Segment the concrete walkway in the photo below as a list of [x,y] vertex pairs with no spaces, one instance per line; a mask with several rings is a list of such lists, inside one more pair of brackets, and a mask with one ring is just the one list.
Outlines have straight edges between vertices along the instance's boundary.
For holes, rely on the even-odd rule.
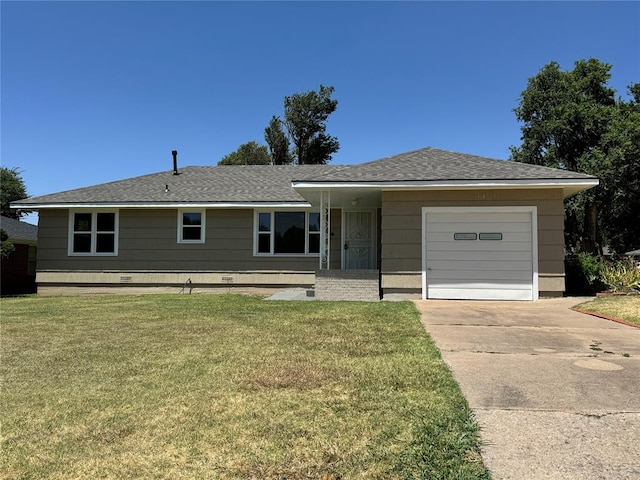
[[517,479],[640,480],[640,329],[570,311],[569,307],[587,299],[563,298],[526,302],[417,301],[425,327],[437,344],[471,406],[482,429],[483,457],[495,480]]

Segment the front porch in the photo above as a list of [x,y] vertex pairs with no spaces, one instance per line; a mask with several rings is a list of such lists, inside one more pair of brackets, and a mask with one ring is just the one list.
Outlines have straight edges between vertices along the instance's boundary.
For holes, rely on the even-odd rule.
[[[320,207],[320,251],[319,266],[315,276],[315,299],[323,300],[379,301],[382,296],[380,276],[380,254],[381,250],[380,217],[380,192],[344,191],[337,192],[320,191],[315,199]],[[335,221],[331,217],[332,210],[340,209],[340,269],[330,268],[337,263],[331,259],[332,240],[336,241],[334,234]]]

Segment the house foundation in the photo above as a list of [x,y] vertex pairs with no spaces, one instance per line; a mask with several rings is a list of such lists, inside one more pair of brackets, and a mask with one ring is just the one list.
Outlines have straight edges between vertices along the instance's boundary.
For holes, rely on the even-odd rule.
[[361,269],[337,270],[321,269],[316,272],[315,294],[316,300],[341,300],[364,301],[380,301],[380,271],[377,269]]

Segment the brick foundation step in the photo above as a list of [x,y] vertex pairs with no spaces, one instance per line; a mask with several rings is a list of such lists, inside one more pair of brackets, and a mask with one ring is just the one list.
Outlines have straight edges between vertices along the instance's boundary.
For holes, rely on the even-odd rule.
[[330,270],[324,269],[316,271],[315,296],[316,300],[340,300],[363,301],[379,301],[380,297],[379,270],[375,269],[357,270]]

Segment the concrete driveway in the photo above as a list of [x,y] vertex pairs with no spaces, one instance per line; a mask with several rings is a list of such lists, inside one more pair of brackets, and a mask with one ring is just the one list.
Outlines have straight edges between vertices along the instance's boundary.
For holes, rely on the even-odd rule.
[[587,299],[561,298],[532,302],[416,301],[425,327],[441,350],[444,360],[451,368],[482,428],[483,456],[495,479],[541,480],[640,479],[640,329],[570,311],[569,307]]

